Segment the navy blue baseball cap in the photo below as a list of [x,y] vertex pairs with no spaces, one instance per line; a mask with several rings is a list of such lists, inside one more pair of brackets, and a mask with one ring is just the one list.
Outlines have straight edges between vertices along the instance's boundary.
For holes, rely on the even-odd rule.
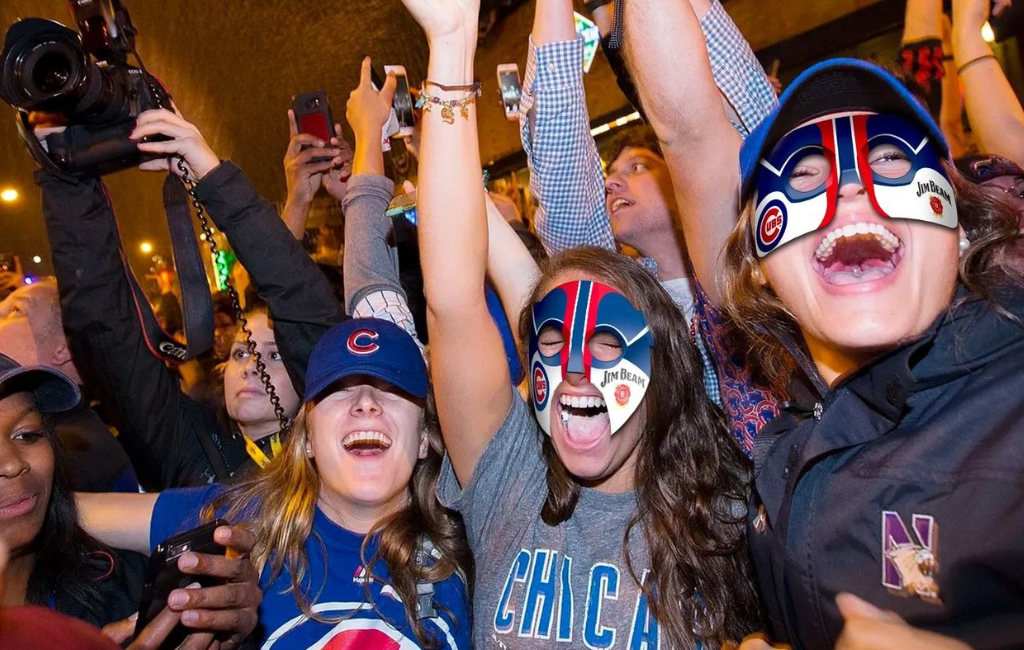
[[0,354],[0,391],[6,394],[17,392],[31,392],[35,397],[40,413],[55,413],[71,410],[79,403],[81,396],[78,386],[69,378],[61,372],[42,366],[22,366],[6,355]]
[[758,163],[783,136],[801,124],[834,113],[849,111],[867,111],[900,116],[916,124],[925,131],[940,150],[942,157],[949,158],[949,146],[940,128],[926,108],[898,78],[878,65],[863,60],[850,58],[837,58],[821,62],[807,69],[796,78],[779,98],[779,105],[745,140],[740,153],[741,179],[741,198],[745,201],[753,190],[753,179]]
[[368,318],[364,319],[350,319],[329,329],[314,347],[307,368],[305,402],[310,402],[339,380],[352,375],[366,375],[380,379],[417,398],[427,398],[429,383],[426,366],[420,350],[414,338],[398,325],[386,320]]

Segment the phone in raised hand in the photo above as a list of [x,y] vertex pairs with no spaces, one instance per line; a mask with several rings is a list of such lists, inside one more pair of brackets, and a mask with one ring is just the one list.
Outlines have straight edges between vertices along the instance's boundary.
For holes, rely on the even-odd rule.
[[[312,135],[323,141],[325,146],[330,146],[331,139],[335,137],[333,120],[327,95],[325,91],[313,91],[295,95],[292,100],[292,109],[294,113],[298,132]],[[331,158],[322,156],[311,160],[311,162],[328,162]],[[304,144],[303,148],[309,147]]]
[[522,92],[519,68],[515,63],[497,65],[497,79],[502,98],[506,118],[511,121],[517,120],[519,116],[519,108]]
[[413,134],[415,125],[415,118],[413,110],[413,102],[409,86],[406,70],[402,65],[384,65],[385,74],[394,74],[396,79],[396,89],[392,105],[399,125],[398,137],[409,137]]

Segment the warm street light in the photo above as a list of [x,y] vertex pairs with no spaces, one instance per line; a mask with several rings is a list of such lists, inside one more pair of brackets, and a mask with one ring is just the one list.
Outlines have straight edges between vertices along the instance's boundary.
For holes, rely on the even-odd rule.
[[152,252],[153,248],[152,244],[148,242],[142,242],[140,246],[141,253],[148,254]]
[[38,264],[42,262],[42,260],[41,256],[35,255],[32,259],[34,263]]
[[18,199],[18,191],[12,188],[8,188],[0,192],[0,198],[5,202],[12,202]]

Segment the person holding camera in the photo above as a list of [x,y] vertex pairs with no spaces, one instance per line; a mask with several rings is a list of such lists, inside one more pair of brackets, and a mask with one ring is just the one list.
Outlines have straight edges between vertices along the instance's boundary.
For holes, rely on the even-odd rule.
[[[244,332],[240,330],[224,372],[226,419],[183,394],[176,378],[148,348],[119,249],[120,241],[110,201],[101,182],[94,177],[62,178],[41,169],[36,177],[42,191],[44,217],[54,256],[54,266],[60,290],[63,316],[74,356],[88,384],[109,409],[142,484],[149,489],[200,484],[229,478],[240,470],[264,464],[279,445],[283,434],[280,415],[268,396]],[[161,109],[141,114],[134,135],[139,151],[159,157],[142,164],[142,169],[178,170],[171,156],[181,156],[195,185],[195,193],[217,226],[223,231],[269,305],[266,314],[250,314],[249,328],[286,418],[295,416],[305,365],[314,342],[343,315],[325,279],[286,228],[271,205],[261,198],[235,164],[217,159],[196,128],[172,111]],[[160,142],[141,142],[144,137],[158,133],[168,138]]]
[[[68,486],[63,450],[52,428],[52,417],[75,407],[81,399],[77,385],[60,372],[42,367],[23,367],[0,354],[0,543],[9,555],[2,578],[0,605],[8,607],[31,605],[49,608],[99,627],[120,644],[134,632],[135,620],[128,618],[139,606],[146,560],[139,554],[109,548],[89,535],[79,523],[75,501]],[[236,648],[254,627],[260,594],[248,555],[254,546],[254,535],[238,526],[218,530],[215,540],[235,553],[234,558],[185,553],[178,563],[184,574],[215,578],[221,585],[207,589],[185,589],[171,592],[168,607],[146,630],[139,630],[133,650],[154,649],[179,622],[194,632],[183,647],[199,650],[218,643],[221,649]],[[5,631],[0,625],[0,640]]]

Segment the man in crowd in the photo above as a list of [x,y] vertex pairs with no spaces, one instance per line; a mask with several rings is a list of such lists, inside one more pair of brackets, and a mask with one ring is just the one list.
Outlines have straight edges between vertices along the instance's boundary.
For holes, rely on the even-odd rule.
[[[84,382],[74,363],[63,330],[56,282],[51,278],[44,278],[32,284],[21,286],[0,303],[0,351],[24,366],[40,366],[60,371],[81,386]],[[98,415],[83,401],[77,407],[56,417],[55,429],[69,458],[67,465],[72,488],[77,491],[95,492],[118,491],[137,491],[138,484],[134,471],[124,450]]]

